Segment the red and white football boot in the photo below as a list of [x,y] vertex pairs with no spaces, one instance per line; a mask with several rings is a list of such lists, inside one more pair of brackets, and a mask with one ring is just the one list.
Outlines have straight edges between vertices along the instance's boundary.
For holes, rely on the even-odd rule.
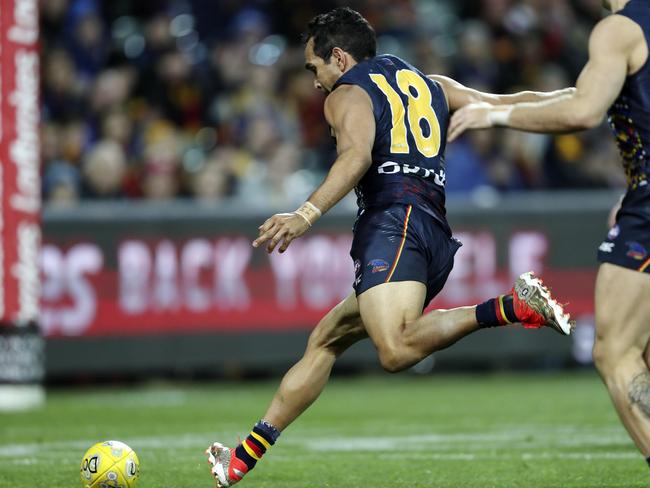
[[553,298],[549,289],[531,272],[525,272],[518,277],[512,289],[514,310],[515,314],[524,327],[531,328],[549,327],[561,334],[566,335],[570,334],[575,324],[570,318],[569,314],[565,312],[562,306]]
[[236,457],[235,448],[229,448],[222,445],[221,443],[215,442],[205,452],[208,456],[208,463],[212,465],[211,472],[217,482],[217,488],[228,488],[240,481],[248,471],[247,465],[240,459]]

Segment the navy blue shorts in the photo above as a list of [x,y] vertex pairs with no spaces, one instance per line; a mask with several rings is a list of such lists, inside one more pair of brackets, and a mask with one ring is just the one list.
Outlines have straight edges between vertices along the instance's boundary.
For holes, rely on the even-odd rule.
[[454,256],[461,243],[449,235],[435,218],[415,206],[410,205],[394,204],[394,205],[368,208],[359,216],[355,224],[353,241],[350,254],[354,262],[355,274],[354,288],[357,296],[372,287],[383,283],[403,281],[417,281],[426,285],[427,291],[425,307],[442,289],[453,267]]
[[616,225],[610,229],[605,239],[598,248],[598,261],[602,263],[609,263],[645,273],[650,273],[650,191],[646,197],[640,190],[626,195],[621,208],[617,214]]

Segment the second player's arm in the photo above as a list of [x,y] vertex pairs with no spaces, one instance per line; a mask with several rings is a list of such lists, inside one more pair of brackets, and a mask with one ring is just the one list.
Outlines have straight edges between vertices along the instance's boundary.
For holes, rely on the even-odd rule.
[[577,80],[575,93],[546,101],[495,106],[488,103],[474,103],[459,110],[454,115],[450,123],[448,140],[455,140],[464,130],[502,126],[533,132],[550,133],[559,133],[587,129],[599,124],[623,87],[628,71],[628,63],[630,52],[639,36],[639,27],[627,18],[615,15],[603,19],[594,29],[589,40],[589,60]]
[[279,242],[283,241],[278,251],[284,252],[292,240],[305,233],[315,221],[337,203],[355,187],[372,163],[372,150],[375,134],[375,124],[371,100],[364,90],[355,85],[342,85],[329,95],[325,103],[325,116],[334,133],[337,143],[337,158],[325,179],[302,206],[294,212],[275,215],[265,221],[259,230],[259,237],[252,243],[256,247],[268,241],[267,251],[272,252]]
[[511,94],[496,94],[483,92],[463,85],[454,79],[440,75],[428,75],[428,78],[438,82],[442,86],[448,101],[449,108],[452,112],[472,103],[488,103],[495,106],[500,105],[510,105],[518,103],[535,102],[540,102],[552,100],[571,95],[577,90],[572,87],[562,89],[549,92],[523,91]]

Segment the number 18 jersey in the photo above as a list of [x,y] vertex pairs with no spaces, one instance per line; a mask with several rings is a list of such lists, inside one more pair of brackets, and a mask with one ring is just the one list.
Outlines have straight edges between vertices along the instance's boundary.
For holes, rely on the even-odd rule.
[[444,229],[451,234],[446,220],[444,187],[445,183],[444,154],[449,113],[445,96],[441,86],[398,57],[390,55],[381,55],[361,61],[338,79],[333,89],[343,84],[357,85],[364,89],[371,98],[376,126],[376,131],[372,154],[372,164],[355,189],[360,210],[371,207],[398,203],[417,206],[440,222]]

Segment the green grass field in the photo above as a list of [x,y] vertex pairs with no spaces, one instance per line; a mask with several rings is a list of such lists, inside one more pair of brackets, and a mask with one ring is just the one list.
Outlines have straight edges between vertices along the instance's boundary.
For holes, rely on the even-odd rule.
[[[405,375],[333,380],[314,407],[285,432],[271,452],[239,486],[296,488],[315,487],[636,487],[650,486],[650,471],[618,422],[603,387],[593,373],[540,375],[416,376]],[[214,487],[202,452],[212,440],[232,442],[246,433],[265,408],[275,388],[276,381],[255,383],[216,383],[208,385],[153,385],[144,387],[58,390],[50,391],[46,408],[26,413],[0,414],[0,488],[79,487],[79,462],[85,450],[98,440],[119,439],[131,445],[141,458],[140,488],[187,488]]]

